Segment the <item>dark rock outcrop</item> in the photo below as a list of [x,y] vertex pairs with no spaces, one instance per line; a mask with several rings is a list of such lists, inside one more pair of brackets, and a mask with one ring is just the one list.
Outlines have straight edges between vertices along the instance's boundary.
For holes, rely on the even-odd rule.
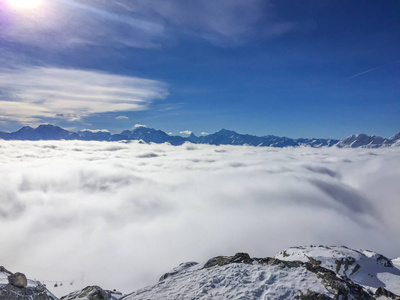
[[9,283],[7,284],[0,284],[0,300],[59,300],[51,292],[47,290],[45,286],[44,286],[38,282],[31,282],[28,286],[28,280],[24,274],[19,272],[13,273],[9,271],[4,267],[0,266],[0,273],[3,273],[2,276],[6,275]]
[[0,300],[57,300],[57,298],[52,295],[43,285],[39,285],[32,287],[18,287],[11,284],[7,284],[0,287]]
[[175,275],[180,273],[186,269],[198,264],[197,262],[186,262],[181,264],[176,268],[170,272],[164,274],[160,277],[159,281],[165,280],[167,278]]
[[12,274],[8,276],[8,280],[10,284],[17,287],[21,287],[22,288],[27,286],[27,279],[25,275],[25,274],[17,272],[17,273]]
[[60,299],[65,300],[81,299],[96,300],[112,300],[116,299],[116,298],[112,296],[112,292],[110,291],[104,290],[98,286],[88,286],[82,290],[74,292],[60,298]]
[[400,297],[389,291],[382,287],[379,287],[375,292],[374,296],[378,297],[382,296],[386,297],[390,299],[400,300]]
[[[204,268],[210,268],[218,266],[222,266],[233,263],[255,264],[255,263],[263,265],[273,265],[278,266],[281,268],[304,268],[313,273],[317,276],[328,290],[335,295],[335,299],[362,299],[364,300],[375,299],[374,295],[371,294],[360,285],[353,282],[349,279],[341,276],[333,271],[320,266],[318,262],[284,261],[274,258],[252,258],[246,253],[238,253],[233,256],[218,256],[211,259],[204,265]],[[310,291],[308,293],[300,294],[297,299],[331,299],[330,297]],[[380,287],[377,292],[379,295],[383,295],[391,299],[398,299],[398,296]],[[351,259],[349,259],[339,262],[339,265],[347,266],[347,263],[350,263]],[[379,296],[376,293],[375,296]]]

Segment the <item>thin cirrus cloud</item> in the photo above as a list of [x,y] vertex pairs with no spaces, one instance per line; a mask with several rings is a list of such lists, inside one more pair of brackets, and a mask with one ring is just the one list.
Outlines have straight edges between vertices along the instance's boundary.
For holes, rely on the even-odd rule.
[[192,2],[187,6],[187,1],[181,0],[176,0],[160,1],[155,5],[153,1],[123,0],[119,0],[116,2],[127,10],[161,22],[165,25],[166,31],[178,32],[196,36],[209,41],[220,46],[229,46],[242,44],[252,39],[255,35],[267,37],[273,37],[280,36],[290,31],[295,29],[295,24],[278,19],[275,8],[271,1],[258,0],[240,1],[242,0],[220,1],[215,1],[201,0]]
[[60,296],[88,285],[99,285],[107,289],[117,289],[127,293],[156,282],[162,274],[185,261],[205,261],[213,256],[247,252],[256,257],[272,256],[286,247],[315,244],[338,245],[375,250],[389,257],[398,257],[400,253],[400,222],[398,217],[399,205],[400,158],[397,149],[347,149],[327,148],[323,149],[303,148],[269,149],[271,148],[200,145],[143,144],[136,141],[127,142],[46,141],[38,142],[0,141],[0,226],[8,229],[0,231],[2,246],[0,261],[7,269],[21,271],[38,280],[64,281],[64,287],[53,288],[54,283],[47,286]]
[[243,44],[255,35],[269,37],[280,36],[295,28],[294,24],[278,19],[275,9],[270,1],[256,0],[243,1],[239,0],[223,1],[214,1],[202,0],[191,2],[189,6],[186,1],[178,0],[156,1],[119,0],[105,1],[96,0],[92,1],[78,0],[57,0],[55,1],[43,1],[42,5],[31,13],[16,12],[10,9],[6,12],[8,16],[6,24],[0,25],[0,36],[7,40],[35,45],[46,50],[72,48],[88,45],[103,45],[115,47],[155,48],[161,46],[164,41],[179,39],[182,33],[207,40],[217,45],[226,46]]
[[41,5],[29,12],[17,11],[7,7],[4,9],[5,21],[0,26],[0,35],[4,40],[32,45],[50,51],[54,50],[75,48],[80,46],[91,45],[102,46],[106,45],[115,47],[126,46],[141,48],[153,48],[159,46],[158,42],[154,42],[154,38],[163,39],[164,26],[156,20],[147,20],[139,15],[131,16],[123,9],[115,10],[116,5],[113,0],[105,7],[102,1],[93,1],[89,2],[76,0],[56,0],[54,1],[43,1]]
[[153,101],[165,98],[168,94],[166,84],[160,81],[109,74],[102,72],[70,69],[34,67],[31,68],[3,69],[0,73],[0,86],[1,120],[15,120],[25,124],[36,123],[45,118],[60,118],[75,121],[83,117],[93,114],[109,112],[146,110]]

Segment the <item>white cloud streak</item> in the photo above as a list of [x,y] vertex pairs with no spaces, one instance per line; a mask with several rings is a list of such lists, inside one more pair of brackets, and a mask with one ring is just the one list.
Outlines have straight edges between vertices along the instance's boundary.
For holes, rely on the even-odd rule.
[[242,0],[218,1],[199,0],[187,5],[187,1],[181,0],[172,0],[157,2],[157,5],[150,1],[135,1],[119,0],[118,2],[126,8],[136,13],[141,13],[149,17],[153,15],[160,16],[165,24],[167,29],[176,28],[181,32],[185,32],[190,35],[195,35],[218,45],[225,46],[239,45],[246,42],[253,37],[253,34],[270,37],[282,35],[289,31],[293,30],[293,24],[286,22],[277,19],[274,7],[270,1],[258,0],[240,1]]
[[43,118],[63,118],[73,121],[92,114],[109,112],[145,110],[154,100],[166,98],[167,94],[167,86],[162,82],[153,80],[109,74],[103,72],[56,68],[33,67],[29,68],[3,69],[0,73],[0,101],[1,105],[0,112],[0,119],[7,120],[16,120],[25,124],[37,123]]
[[180,131],[180,134],[189,135],[193,132],[192,131],[186,130],[182,131]]
[[90,129],[83,129],[79,131],[86,131],[94,133],[98,133],[101,132],[105,133],[109,133],[109,130],[105,129],[98,129],[94,130]]
[[257,257],[272,256],[285,247],[297,245],[324,244],[373,249],[388,256],[397,257],[400,253],[400,222],[398,217],[400,186],[400,157],[397,149],[314,149],[310,148],[276,149],[248,147],[197,145],[186,144],[177,147],[155,144],[66,141],[27,142],[17,141],[0,141],[0,219],[2,248],[0,262],[8,269],[25,272],[29,277],[45,280],[75,280],[75,285],[52,289],[59,295],[90,284],[128,292],[155,282],[165,272],[184,261],[202,261],[216,255],[231,255],[239,251],[245,251]]
[[91,45],[106,45],[116,47],[123,47],[152,48],[159,47],[163,42],[177,39],[183,33],[205,39],[215,44],[224,46],[239,45],[246,42],[255,35],[268,37],[279,36],[294,29],[294,25],[288,22],[282,21],[277,18],[274,6],[269,1],[261,0],[248,0],[244,2],[240,0],[220,1],[199,0],[187,5],[187,1],[177,0],[153,1],[119,0],[104,1],[98,0],[87,1],[83,0],[59,0],[44,2],[39,9],[24,14],[12,11],[6,11],[8,23],[0,27],[0,37],[6,40],[34,45],[48,50],[55,49],[67,49]]
[[398,60],[391,63],[382,65],[375,67],[372,68],[362,72],[360,72],[354,75],[348,77],[345,79],[350,79],[355,78],[360,76],[374,71],[377,70],[400,63],[400,60]]

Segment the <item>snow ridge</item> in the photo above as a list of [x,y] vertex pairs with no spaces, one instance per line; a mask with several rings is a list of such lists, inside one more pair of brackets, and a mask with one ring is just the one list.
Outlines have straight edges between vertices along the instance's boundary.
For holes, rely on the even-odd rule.
[[355,250],[343,246],[341,247],[312,246],[310,247],[295,247],[284,250],[274,257],[286,261],[298,261],[314,263],[331,270],[342,276],[346,277],[356,283],[369,288],[371,291],[375,292],[377,288],[382,287],[396,294],[400,295],[400,269],[390,260],[384,256],[375,252],[367,250]]
[[[275,257],[253,258],[246,253],[238,253],[233,256],[220,256],[214,257],[203,263],[188,262],[182,264],[161,276],[159,282],[154,285],[143,288],[127,295],[115,291],[106,291],[97,286],[90,286],[78,291],[73,292],[60,299],[67,300],[79,299],[84,300],[102,299],[109,300],[197,299],[211,299],[215,300],[234,299],[399,299],[400,283],[400,258],[391,260],[380,254],[369,250],[356,250],[345,247],[309,246],[305,247],[292,247],[279,252]],[[2,298],[3,294],[11,289],[6,278],[12,273],[0,266],[0,299],[10,299]],[[27,289],[40,287],[41,293],[46,293],[44,298],[30,297],[37,300],[48,299],[58,299],[37,282],[29,280]],[[15,300],[24,299],[17,296]]]
[[[282,251],[273,258],[251,258],[247,253],[238,253],[233,256],[223,256],[215,257],[202,264],[183,264],[162,276],[160,280],[156,285],[144,288],[122,298],[126,300],[147,299],[400,299],[393,293],[399,289],[400,270],[394,267],[391,261],[379,254],[371,251],[358,251],[343,247],[295,247]],[[353,280],[346,274],[352,274]],[[368,276],[373,279],[368,281]]]

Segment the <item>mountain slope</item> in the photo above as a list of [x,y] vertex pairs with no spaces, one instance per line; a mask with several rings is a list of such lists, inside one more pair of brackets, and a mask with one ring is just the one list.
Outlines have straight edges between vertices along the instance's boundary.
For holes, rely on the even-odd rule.
[[287,261],[298,261],[314,263],[331,270],[350,279],[354,282],[361,285],[376,288],[382,287],[396,294],[400,295],[400,270],[394,265],[392,261],[380,254],[367,250],[355,250],[344,247],[332,247],[321,246],[317,247],[298,247],[290,248],[280,252],[275,258]]
[[[221,256],[213,258],[203,264],[189,263],[183,264],[162,276],[156,285],[144,288],[121,298],[125,300],[148,299],[379,299],[399,299],[389,289],[397,291],[400,285],[400,270],[390,265],[390,261],[377,253],[368,252],[372,256],[362,263],[363,253],[343,247],[337,247],[323,253],[327,258],[320,263],[313,256],[320,257],[321,251],[313,251],[306,247],[299,247],[303,252],[287,250],[283,251],[274,258],[251,258],[247,253],[238,253],[233,256]],[[388,268],[394,277],[387,281],[386,288],[384,283],[376,287],[376,281],[372,282],[374,286],[369,286],[365,280],[362,286],[344,275],[341,268],[336,271],[329,267],[332,261],[339,257],[335,253],[340,253],[340,258],[356,256],[361,265],[359,273],[363,277],[373,270],[380,274],[383,268]],[[372,262],[378,262],[378,267],[374,268],[368,264]],[[304,257],[305,253],[311,255]],[[332,258],[328,255],[336,255]]]
[[223,129],[215,133],[198,138],[198,143],[217,145],[239,145],[262,146],[272,146],[277,147],[296,146],[300,145],[294,140],[289,138],[283,137],[271,136],[273,135],[260,137],[252,135],[244,134],[239,134],[234,131]]
[[370,136],[363,134],[352,135],[343,140],[342,140],[337,143],[337,147],[344,148],[356,148],[360,147],[367,148],[376,148],[384,146],[400,145],[400,133],[399,133],[389,138],[385,138],[378,136],[373,136],[375,135]]
[[167,142],[173,145],[180,145],[189,140],[179,136],[171,136],[163,131],[145,127],[138,127],[131,131],[127,130],[122,132],[120,135],[121,136],[128,140],[142,140],[148,143],[150,142],[159,143],[165,143]]
[[87,129],[79,131],[76,133],[79,135],[79,139],[84,140],[88,140],[105,141],[109,141],[111,138],[111,133],[107,131],[99,130],[90,130]]
[[59,127],[48,124],[46,125],[40,125],[34,129],[28,126],[24,126],[19,130],[15,132],[11,133],[0,133],[0,138],[2,135],[4,139],[13,140],[59,140],[63,139],[70,140],[79,139],[80,136],[76,133],[70,132]]

